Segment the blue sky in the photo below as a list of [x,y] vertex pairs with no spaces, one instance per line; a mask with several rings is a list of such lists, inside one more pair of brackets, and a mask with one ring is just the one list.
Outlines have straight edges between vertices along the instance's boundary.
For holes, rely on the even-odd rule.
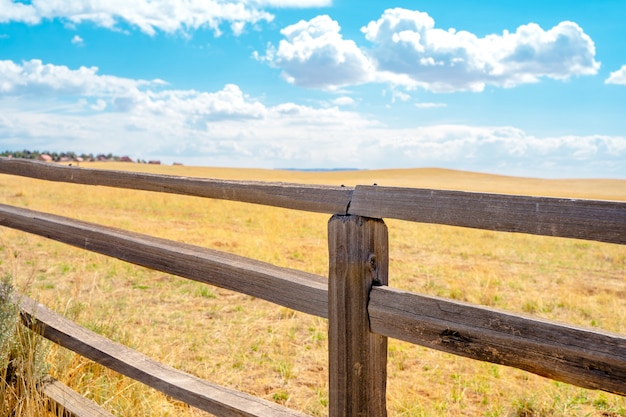
[[29,149],[113,154],[194,165],[273,168],[392,168],[437,167],[535,177],[626,177],[626,6],[622,0],[566,1],[426,1],[262,0],[111,1],[0,0],[0,150]]

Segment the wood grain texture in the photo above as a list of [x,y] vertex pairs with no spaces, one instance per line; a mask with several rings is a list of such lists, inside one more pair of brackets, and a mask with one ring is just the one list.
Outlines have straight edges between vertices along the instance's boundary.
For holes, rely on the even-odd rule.
[[113,415],[102,408],[95,402],[79,394],[61,382],[49,376],[43,383],[41,389],[42,394],[55,403],[57,407],[49,407],[56,412],[56,414],[69,417],[114,417]]
[[320,276],[296,270],[278,267],[270,264],[223,252],[79,221],[63,217],[0,204],[0,225],[9,227],[63,242],[83,249],[113,257],[142,266],[250,295],[296,310],[322,317],[327,317],[328,296],[327,279]]
[[574,238],[621,244],[626,244],[626,202],[569,199],[492,194],[456,191],[370,186],[357,186],[353,194],[348,213],[358,215],[379,218],[392,218],[427,223],[441,224],[507,232],[516,232],[549,236]]
[[525,370],[539,375],[585,388],[602,390],[626,396],[626,337],[619,335],[505,313],[490,309],[433,297],[429,297],[385,287],[374,287],[370,293],[369,314],[372,331],[387,336],[435,349],[483,361],[506,365]]
[[148,357],[123,345],[111,341],[89,330],[78,325],[27,297],[21,296],[19,300],[23,323],[30,328],[52,341],[85,357],[124,375],[141,382],[170,396],[202,410],[224,417],[304,417],[304,415],[271,402],[234,390],[219,386],[155,361]]
[[352,216],[344,216],[334,215],[329,222],[329,387],[329,417],[386,417],[387,338],[370,332],[367,305],[370,291],[373,285],[386,285],[388,278],[388,234],[386,226],[382,220]]
[[346,212],[352,190],[346,187],[246,181],[237,181],[161,175],[143,173],[89,169],[28,160],[0,157],[0,173],[10,174],[51,181],[90,185],[96,185],[186,195],[251,203],[298,210],[331,214]]

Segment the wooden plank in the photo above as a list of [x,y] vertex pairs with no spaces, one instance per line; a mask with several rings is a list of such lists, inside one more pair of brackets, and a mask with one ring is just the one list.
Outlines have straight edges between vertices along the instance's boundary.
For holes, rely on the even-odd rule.
[[51,181],[90,185],[95,185],[170,193],[259,204],[298,210],[331,214],[345,213],[353,189],[337,186],[310,185],[283,183],[223,180],[129,172],[89,169],[30,160],[0,157],[0,173],[15,175]]
[[117,258],[135,264],[257,297],[296,310],[322,317],[327,317],[328,296],[327,279],[320,276],[296,270],[278,267],[270,264],[223,252],[79,221],[63,217],[0,204],[0,225],[39,235],[87,250]]
[[352,216],[334,215],[328,223],[330,265],[329,272],[329,417],[386,417],[387,337],[370,333],[367,306],[370,291],[373,285],[386,285],[388,278],[388,235],[386,226],[382,220]]
[[505,313],[490,309],[433,297],[429,297],[385,287],[374,287],[370,293],[369,314],[372,332],[435,349],[479,360],[515,367],[549,378],[586,388],[602,390],[626,396],[626,337],[619,335]]
[[51,409],[59,415],[74,417],[112,417],[114,415],[101,408],[98,404],[91,400],[82,396],[61,382],[49,376],[44,382],[41,388],[42,394],[47,397],[57,405],[57,408],[51,407]]
[[626,244],[626,202],[521,196],[440,190],[369,186],[357,186],[355,190],[345,187],[205,179],[116,171],[96,170],[52,164],[43,162],[0,157],[0,172],[53,181],[60,181],[79,184],[99,185],[179,194],[252,203],[300,210],[333,214],[350,214],[376,218],[392,218],[419,222],[442,224],[491,230],[583,239],[612,243]]
[[427,223],[432,223],[508,232],[517,232],[540,235],[585,239],[611,243],[626,244],[626,202],[519,196],[440,190],[369,186],[357,186],[352,197],[348,213],[358,215],[379,218],[392,218]]
[[276,404],[241,392],[216,385],[158,362],[123,345],[111,341],[87,329],[82,327],[29,298],[22,296],[18,299],[24,324],[50,340],[85,357],[124,375],[143,383],[170,396],[202,410],[224,417],[303,417],[304,415]]

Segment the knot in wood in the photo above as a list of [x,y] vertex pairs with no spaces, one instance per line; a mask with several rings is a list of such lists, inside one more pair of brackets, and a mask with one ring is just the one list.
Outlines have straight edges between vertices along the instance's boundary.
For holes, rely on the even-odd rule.
[[439,338],[442,343],[447,344],[466,346],[471,342],[471,338],[463,335],[455,330],[447,329],[439,334]]
[[377,269],[376,257],[374,254],[370,254],[368,258],[368,267],[371,272],[375,272]]
[[372,285],[377,286],[382,285],[378,275],[378,267],[376,255],[372,254],[370,254],[368,258],[368,260],[367,267],[371,275],[372,283]]

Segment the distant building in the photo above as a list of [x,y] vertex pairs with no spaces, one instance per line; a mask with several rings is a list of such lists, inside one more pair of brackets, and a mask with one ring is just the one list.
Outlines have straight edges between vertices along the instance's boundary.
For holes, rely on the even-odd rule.
[[179,162],[174,162],[173,165],[176,166],[181,166],[184,164]]
[[151,160],[147,163],[151,164],[160,165],[161,163],[161,161],[159,160]]
[[120,157],[119,161],[122,162],[133,162],[133,160],[128,156],[123,156],[121,157]]
[[39,161],[49,162],[53,162],[53,160],[51,156],[47,154],[40,154],[38,158]]

